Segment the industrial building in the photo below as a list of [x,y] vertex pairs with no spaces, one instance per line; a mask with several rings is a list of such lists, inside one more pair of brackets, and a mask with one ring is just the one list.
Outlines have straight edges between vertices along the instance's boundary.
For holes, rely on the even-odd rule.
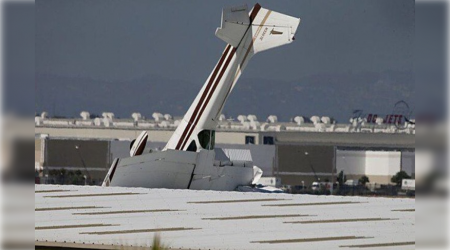
[[[308,119],[297,115],[291,122],[279,122],[276,116],[270,116],[263,122],[253,115],[239,115],[236,120],[226,118],[222,115],[216,134],[216,147],[234,149],[250,150],[254,164],[263,170],[263,177],[275,177],[280,179],[282,185],[310,185],[315,181],[336,181],[336,175],[342,171],[350,179],[358,179],[364,175],[368,176],[371,183],[382,184],[389,184],[392,176],[402,170],[411,175],[415,175],[415,125],[407,124],[401,126],[385,123],[379,119],[377,123],[368,123],[363,119],[351,119],[349,124],[335,123],[331,118],[314,116]],[[130,142],[137,137],[142,130],[146,130],[150,136],[145,152],[162,150],[182,118],[154,113],[151,119],[147,119],[138,113],[132,113],[132,119],[116,119],[112,113],[105,112],[102,117],[91,118],[88,112],[82,112],[79,119],[62,119],[48,118],[45,112],[35,118],[35,167],[45,175],[51,170],[64,168],[68,171],[80,170],[97,184],[101,182],[114,158],[128,156]]]

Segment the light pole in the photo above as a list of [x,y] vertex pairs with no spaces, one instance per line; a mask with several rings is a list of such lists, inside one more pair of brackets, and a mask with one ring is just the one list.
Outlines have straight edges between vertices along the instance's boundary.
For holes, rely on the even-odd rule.
[[334,146],[333,149],[333,160],[331,172],[331,180],[330,195],[333,195],[334,187],[334,171],[336,168],[336,146]]
[[[89,172],[87,168],[84,160],[82,156],[78,145],[75,145],[75,148],[79,156],[83,166],[84,167],[86,172],[89,179],[90,181],[91,179],[91,177]],[[86,175],[84,175],[85,179],[85,186],[86,184],[86,179],[87,181]]]
[[304,153],[308,161],[310,167],[313,172],[315,179],[319,182],[320,182],[320,178],[318,178],[318,177],[313,166],[311,161],[309,157],[309,152],[305,151]]

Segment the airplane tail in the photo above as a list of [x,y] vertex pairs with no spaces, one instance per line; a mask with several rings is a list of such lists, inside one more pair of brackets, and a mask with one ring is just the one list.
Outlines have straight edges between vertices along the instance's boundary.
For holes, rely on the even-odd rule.
[[262,8],[258,3],[249,13],[246,6],[227,8],[223,9],[221,25],[216,31],[216,36],[228,43],[221,57],[174,133],[164,149],[196,151],[203,149],[211,149],[214,144],[214,130],[217,126],[219,116],[229,95],[252,56],[258,52],[291,43],[294,39],[294,35],[300,22],[300,19]]

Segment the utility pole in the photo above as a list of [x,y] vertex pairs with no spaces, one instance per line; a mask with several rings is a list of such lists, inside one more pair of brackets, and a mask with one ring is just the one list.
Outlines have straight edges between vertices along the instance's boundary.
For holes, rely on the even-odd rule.
[[334,185],[334,171],[336,168],[336,146],[333,146],[333,159],[331,173],[331,180],[330,195],[333,195]]

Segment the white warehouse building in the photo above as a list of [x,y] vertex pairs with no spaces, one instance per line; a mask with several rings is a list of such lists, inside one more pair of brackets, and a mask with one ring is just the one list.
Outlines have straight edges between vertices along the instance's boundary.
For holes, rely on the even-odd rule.
[[[228,119],[222,114],[216,131],[215,144],[223,148],[235,148],[251,150],[253,160],[261,166],[264,172],[263,177],[278,177],[283,185],[309,185],[318,179],[325,180],[335,180],[337,173],[344,171],[348,179],[356,179],[363,175],[367,175],[371,181],[380,184],[389,184],[391,176],[402,169],[412,176],[415,172],[414,158],[415,152],[415,125],[407,124],[400,126],[380,122],[376,123],[368,123],[363,119],[351,119],[349,123],[337,123],[329,117],[315,116],[308,118],[298,115],[289,122],[280,122],[276,116],[272,115],[261,121],[254,115],[239,115],[237,120]],[[101,117],[91,117],[88,112],[82,111],[79,118],[49,118],[46,112],[35,118],[35,138],[36,157],[45,159],[36,159],[36,165],[40,169],[47,167],[54,169],[63,166],[67,168],[77,164],[79,168],[96,168],[99,178],[105,175],[116,153],[127,154],[129,142],[136,138],[143,129],[149,133],[149,145],[158,145],[159,150],[165,145],[180,122],[182,118],[155,112],[150,119],[135,111],[130,118],[117,118],[112,112],[103,112]],[[84,145],[80,149],[88,166],[82,166],[78,157],[73,157],[74,164],[60,157],[73,154],[73,145]],[[101,157],[101,161],[88,159]],[[50,148],[59,152],[49,152]]]

